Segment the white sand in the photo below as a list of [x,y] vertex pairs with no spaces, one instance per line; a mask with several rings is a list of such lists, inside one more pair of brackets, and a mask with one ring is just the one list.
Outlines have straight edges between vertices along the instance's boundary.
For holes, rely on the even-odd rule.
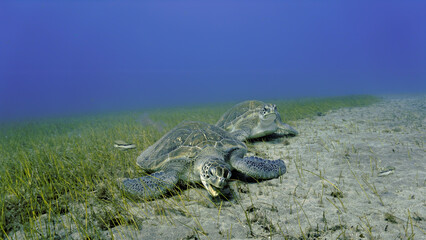
[[[291,123],[301,133],[297,137],[253,143],[250,154],[259,153],[272,159],[283,158],[287,165],[287,172],[283,177],[259,183],[251,183],[235,181],[230,184],[231,189],[239,196],[229,201],[217,202],[218,208],[209,199],[205,190],[201,188],[193,188],[184,192],[182,201],[175,196],[146,203],[142,201],[128,204],[137,217],[139,230],[135,230],[135,226],[121,225],[103,233],[103,238],[110,238],[112,233],[118,239],[248,239],[284,239],[284,236],[290,239],[316,238],[325,239],[425,239],[426,223],[426,157],[424,145],[425,139],[426,96],[407,96],[403,97],[387,97],[381,102],[368,107],[344,109],[323,113],[326,115]],[[379,171],[388,166],[395,167],[394,173],[381,177],[377,176]],[[67,237],[78,239],[82,237],[76,231]],[[385,218],[386,212],[395,218]],[[65,231],[58,231],[59,236],[65,234]]]

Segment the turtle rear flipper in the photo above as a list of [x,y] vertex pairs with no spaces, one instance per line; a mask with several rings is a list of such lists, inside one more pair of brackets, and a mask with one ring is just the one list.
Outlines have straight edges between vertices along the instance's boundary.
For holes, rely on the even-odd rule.
[[282,175],[286,172],[286,167],[284,161],[280,159],[276,160],[270,160],[259,158],[260,157],[250,156],[252,157],[239,158],[235,158],[230,160],[232,167],[244,174],[248,176],[253,177],[257,179],[270,179],[278,177]]
[[178,181],[178,176],[177,172],[173,171],[160,171],[162,172],[157,172],[150,175],[133,179],[125,179],[120,182],[121,188],[132,195],[146,199],[155,198],[160,196],[165,193],[176,185]]

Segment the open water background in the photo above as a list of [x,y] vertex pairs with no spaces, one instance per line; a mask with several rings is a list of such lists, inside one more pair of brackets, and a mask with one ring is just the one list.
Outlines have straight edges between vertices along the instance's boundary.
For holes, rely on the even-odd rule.
[[233,1],[126,1],[0,1],[0,121],[106,111],[188,105],[255,99],[284,99],[289,98],[364,94],[426,93],[426,1]]

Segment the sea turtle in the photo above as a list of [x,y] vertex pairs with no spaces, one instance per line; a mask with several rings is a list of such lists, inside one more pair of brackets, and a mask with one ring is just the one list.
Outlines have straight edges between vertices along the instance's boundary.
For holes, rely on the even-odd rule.
[[266,103],[259,101],[251,100],[249,101],[245,101],[234,106],[222,115],[217,124],[215,125],[224,129],[232,134],[241,141],[266,136],[275,133],[283,135],[297,135],[298,133],[294,128],[289,125],[282,122],[280,115],[278,112],[275,104]]
[[278,177],[286,172],[286,167],[283,160],[267,160],[257,157],[243,157],[247,151],[246,145],[227,132],[217,126],[201,122],[183,122],[170,131],[155,143],[142,152],[137,159],[137,165],[146,171],[153,174],[133,179],[128,179],[120,180],[120,185],[123,190],[139,197],[147,199],[158,197],[172,188],[180,182],[202,183],[212,197],[218,196],[222,188],[224,187],[231,176],[231,171],[234,169],[248,176],[258,179],[270,179]]

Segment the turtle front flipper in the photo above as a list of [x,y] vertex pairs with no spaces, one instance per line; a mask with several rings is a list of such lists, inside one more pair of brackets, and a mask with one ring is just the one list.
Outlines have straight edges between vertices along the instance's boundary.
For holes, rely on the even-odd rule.
[[232,135],[240,141],[242,141],[242,142],[246,140],[250,137],[251,130],[248,128],[243,128],[241,129],[235,130],[231,132]]
[[239,158],[237,157],[230,160],[230,162],[233,168],[246,175],[258,179],[270,179],[278,177],[282,175],[286,172],[286,167],[284,161],[280,159],[276,160],[270,160],[259,158],[260,157],[250,156],[252,157]]
[[276,133],[282,135],[291,135],[295,136],[298,135],[298,131],[294,129],[294,128],[287,124],[283,123],[279,124],[277,124],[278,128],[277,127]]
[[277,134],[286,135],[291,135],[295,136],[298,135],[298,131],[294,129],[294,128],[287,124],[282,122],[281,118],[278,113],[277,115],[276,122],[277,127],[278,127],[276,131]]
[[135,196],[146,199],[149,199],[158,197],[165,193],[176,185],[178,181],[178,176],[177,172],[173,171],[160,171],[162,172],[157,172],[150,175],[133,179],[123,179],[120,183],[122,189],[127,192]]

